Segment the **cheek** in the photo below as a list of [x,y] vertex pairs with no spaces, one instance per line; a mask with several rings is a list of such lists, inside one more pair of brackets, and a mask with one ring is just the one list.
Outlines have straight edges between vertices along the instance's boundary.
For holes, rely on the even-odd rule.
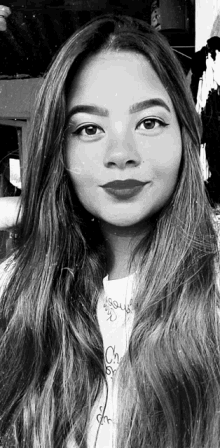
[[77,190],[90,189],[94,184],[94,175],[95,171],[90,159],[82,154],[80,155],[78,151],[74,151],[67,147],[66,153],[65,164],[66,169],[76,189]]
[[170,176],[175,179],[178,175],[180,165],[182,156],[182,145],[180,133],[177,133],[171,133],[166,135],[161,136],[154,140],[150,146],[145,151],[145,156],[144,156],[146,167],[148,163],[151,165],[154,175],[162,177],[166,177]]
[[76,176],[81,175],[84,168],[84,161],[77,157],[76,151],[73,151],[70,145],[67,145],[65,153],[65,166],[71,178],[74,178]]
[[154,165],[155,171],[161,173],[165,175],[176,176],[178,173],[180,165],[181,159],[181,151],[177,150],[175,147],[174,151],[170,150],[165,152],[165,153],[160,154]]

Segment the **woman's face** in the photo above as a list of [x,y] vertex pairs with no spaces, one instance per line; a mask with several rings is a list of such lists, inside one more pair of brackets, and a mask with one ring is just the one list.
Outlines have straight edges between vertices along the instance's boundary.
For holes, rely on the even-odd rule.
[[69,115],[66,143],[66,165],[77,195],[84,208],[104,223],[122,227],[140,224],[162,208],[170,198],[176,186],[181,158],[181,135],[175,112],[169,95],[149,63],[142,55],[126,52],[108,52],[97,55],[86,61],[73,81],[69,94],[67,104],[67,111]]

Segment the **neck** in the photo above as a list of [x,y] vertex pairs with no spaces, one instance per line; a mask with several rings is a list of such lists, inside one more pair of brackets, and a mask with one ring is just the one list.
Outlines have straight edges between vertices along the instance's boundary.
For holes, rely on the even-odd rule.
[[107,244],[108,262],[108,272],[109,280],[119,279],[127,276],[135,272],[138,260],[137,261],[137,256],[134,258],[132,263],[130,266],[130,260],[133,252],[135,248],[141,240],[146,234],[147,224],[137,227],[138,226],[120,227],[116,226],[106,223],[101,223],[101,229]]

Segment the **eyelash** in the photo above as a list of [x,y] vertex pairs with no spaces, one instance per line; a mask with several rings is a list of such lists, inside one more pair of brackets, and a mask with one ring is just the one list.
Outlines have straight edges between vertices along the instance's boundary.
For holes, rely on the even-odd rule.
[[[84,125],[76,129],[73,133],[75,135],[80,135],[83,130],[87,128],[95,128],[101,130],[102,130],[102,128],[94,124],[95,125],[91,124],[86,124],[88,125]],[[90,134],[94,136],[94,135],[98,135],[96,134]]]
[[[147,118],[143,119],[145,120],[141,120],[136,127],[136,129],[142,124],[145,122],[152,122],[156,123],[160,126],[164,127],[168,126],[168,123],[164,122],[164,121],[157,118],[151,117]],[[153,128],[146,129],[145,127],[145,130],[149,130],[149,131],[157,129],[158,128],[154,126]]]
[[[151,117],[153,118],[149,118],[145,119],[138,123],[138,124],[135,129],[138,129],[139,126],[145,122],[152,122],[156,123],[160,126],[164,127],[168,126],[168,124],[162,120],[155,118]],[[100,130],[103,131],[103,129],[99,126],[91,124],[86,124],[88,125],[84,125],[75,130],[72,134],[75,135],[80,135],[84,129],[85,130],[87,128],[95,128]],[[154,126],[153,128],[145,129],[149,131],[157,129],[158,128]],[[95,136],[99,134],[90,134],[91,136]],[[88,136],[89,136],[89,134],[85,135]]]

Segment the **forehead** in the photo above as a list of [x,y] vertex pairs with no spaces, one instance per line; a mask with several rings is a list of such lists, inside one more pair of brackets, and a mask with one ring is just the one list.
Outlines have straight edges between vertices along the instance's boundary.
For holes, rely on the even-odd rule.
[[132,52],[112,51],[107,52],[103,52],[87,59],[84,62],[73,79],[67,100],[67,109],[71,108],[74,103],[91,103],[101,105],[111,109],[111,107],[127,107],[136,102],[155,97],[159,97],[166,101],[172,110],[172,102],[165,88],[149,62],[143,55]]

